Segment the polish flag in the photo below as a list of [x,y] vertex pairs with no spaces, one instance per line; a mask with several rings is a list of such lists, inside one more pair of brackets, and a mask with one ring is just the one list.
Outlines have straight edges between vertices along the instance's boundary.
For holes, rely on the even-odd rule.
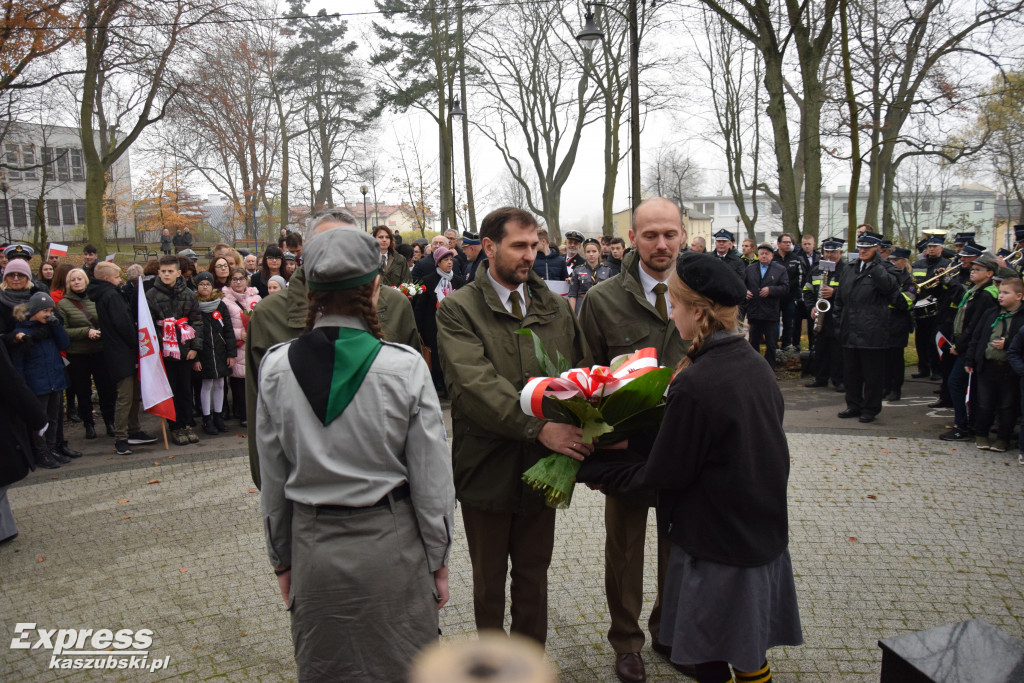
[[68,251],[68,246],[63,244],[55,243],[50,243],[48,250],[48,255],[53,255],[61,257],[66,256]]
[[936,332],[935,340],[940,358],[944,355],[944,347],[952,345],[947,338],[943,335],[941,331]]
[[173,393],[168,382],[158,345],[158,339],[150,310],[144,292],[144,287],[138,286],[138,315],[139,369],[143,410],[171,421],[176,420],[173,400]]
[[105,259],[106,262],[114,262],[114,259],[116,255],[116,252],[109,254]]

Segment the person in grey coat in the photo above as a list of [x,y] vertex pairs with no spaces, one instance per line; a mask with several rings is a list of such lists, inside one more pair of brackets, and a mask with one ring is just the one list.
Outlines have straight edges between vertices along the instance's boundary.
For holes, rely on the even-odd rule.
[[380,289],[380,253],[376,241],[365,233],[338,229],[313,236],[303,252],[311,303],[306,332],[297,339],[272,347],[261,360],[255,430],[262,486],[261,505],[268,554],[290,613],[299,681],[405,681],[412,661],[422,648],[438,640],[438,611],[448,600],[448,559],[453,535],[455,495],[448,447],[439,402],[422,356],[405,345],[383,342],[376,304]]

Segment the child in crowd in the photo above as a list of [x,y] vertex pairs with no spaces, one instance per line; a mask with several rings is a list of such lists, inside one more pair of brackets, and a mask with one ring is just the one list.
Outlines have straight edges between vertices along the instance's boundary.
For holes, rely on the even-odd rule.
[[[976,327],[965,360],[965,371],[973,376],[971,399],[975,406],[975,439],[977,449],[1004,452],[1008,449],[1015,420],[1019,410],[1020,378],[1009,366],[1008,352],[1010,344],[1024,325],[1024,316],[1021,302],[1024,297],[1024,283],[1017,277],[1003,279],[998,288],[998,308],[987,311]],[[996,442],[990,444],[989,437],[991,427],[998,416],[998,421]]]
[[238,419],[243,427],[247,426],[246,417],[245,386],[245,345],[249,320],[253,309],[261,299],[256,288],[249,286],[249,277],[245,268],[232,268],[230,279],[230,286],[222,289],[223,298],[230,314],[237,349],[230,379],[231,401],[234,417]]
[[[47,293],[35,292],[27,302],[14,307],[13,313],[17,323],[13,331],[15,341],[12,357],[14,367],[21,374],[29,388],[36,396],[47,415],[48,425],[44,435],[33,434],[32,443],[37,465],[49,469],[54,469],[70,461],[72,457],[59,451],[57,427],[61,417],[61,394],[67,387],[61,352],[69,347],[70,340],[61,322],[54,314],[54,302]],[[75,457],[82,455],[72,450],[64,453],[76,453]]]
[[270,277],[267,283],[267,287],[268,295],[271,294],[282,291],[287,285],[286,279],[279,275],[275,275]]
[[160,342],[164,365],[173,396],[176,419],[172,426],[172,439],[177,446],[200,442],[191,426],[193,419],[191,381],[191,369],[200,370],[197,355],[203,349],[202,316],[195,294],[186,286],[177,257],[166,255],[159,258],[158,280],[146,295]]
[[226,379],[230,374],[235,361],[236,345],[230,314],[220,291],[214,288],[214,276],[209,271],[203,271],[196,276],[198,305],[203,317],[202,335],[203,343],[194,367],[197,374],[201,376],[200,403],[202,414],[202,427],[205,434],[212,435],[229,431],[222,416]]

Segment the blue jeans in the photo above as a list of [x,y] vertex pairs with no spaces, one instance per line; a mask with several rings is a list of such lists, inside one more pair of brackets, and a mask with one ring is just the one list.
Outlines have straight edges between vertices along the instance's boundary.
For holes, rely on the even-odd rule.
[[968,411],[966,403],[966,394],[969,378],[965,370],[966,357],[962,354],[956,356],[948,381],[950,397],[953,404],[955,427],[964,430],[970,428]]

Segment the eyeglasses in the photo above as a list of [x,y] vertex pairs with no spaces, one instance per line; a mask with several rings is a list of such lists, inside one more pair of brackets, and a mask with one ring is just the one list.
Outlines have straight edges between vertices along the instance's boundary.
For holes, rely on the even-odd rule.
[[247,278],[241,277],[233,277],[235,278],[231,278],[231,282],[236,283],[242,283],[247,281]]
[[10,272],[5,277],[17,279],[23,278],[27,279],[29,277],[23,273],[15,272]]
[[225,263],[220,263],[215,265],[215,268],[220,269],[225,269],[229,268],[229,265]]

